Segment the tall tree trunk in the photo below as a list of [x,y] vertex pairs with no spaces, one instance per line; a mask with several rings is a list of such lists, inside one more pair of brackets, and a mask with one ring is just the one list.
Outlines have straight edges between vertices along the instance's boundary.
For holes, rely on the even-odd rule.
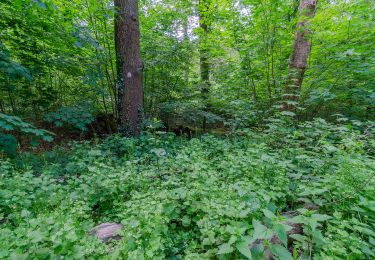
[[286,91],[284,109],[291,111],[295,111],[296,107],[296,103],[298,100],[306,68],[307,68],[307,62],[311,49],[311,32],[309,28],[310,24],[309,18],[310,19],[314,17],[317,5],[318,0],[300,0],[299,10],[300,14],[300,20],[297,24],[297,30],[295,36],[290,64],[286,84]]
[[[208,98],[211,84],[209,76],[210,72],[209,55],[206,41],[209,28],[209,23],[207,18],[207,14],[209,7],[209,3],[205,0],[199,0],[199,4],[198,8],[199,12],[199,25],[201,29],[199,52],[200,56],[200,69],[201,87],[201,91],[204,107],[204,112],[210,111],[209,110]],[[204,132],[206,129],[207,119],[205,115],[203,117],[203,122],[202,127]]]
[[140,53],[140,35],[138,9],[138,0],[115,0],[115,7],[117,11],[115,22],[115,38],[117,65],[117,79],[119,103],[120,132],[121,132],[128,136],[138,136],[141,131],[141,126],[143,118],[143,88],[142,77],[143,65]]

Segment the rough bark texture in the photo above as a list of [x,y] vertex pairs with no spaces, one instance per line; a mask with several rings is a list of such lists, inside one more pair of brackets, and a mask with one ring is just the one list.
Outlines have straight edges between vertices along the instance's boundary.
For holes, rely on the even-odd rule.
[[296,107],[294,103],[298,100],[302,83],[307,65],[308,57],[310,53],[311,49],[311,32],[309,28],[310,24],[309,19],[314,17],[317,5],[318,0],[300,0],[299,13],[300,11],[300,20],[297,24],[297,30],[295,36],[290,64],[289,67],[289,71],[287,79],[286,92],[285,98],[286,100],[284,107],[285,109],[290,111],[294,111]]
[[[210,78],[209,80],[210,68],[208,50],[206,42],[205,43],[209,28],[209,25],[207,19],[207,13],[209,6],[207,0],[199,0],[199,25],[201,29],[200,44],[199,52],[200,54],[200,70],[201,86],[201,90],[203,102],[205,106],[205,111],[209,111],[209,105],[207,104],[210,87]],[[204,131],[206,128],[206,122],[207,120],[205,115],[203,119],[203,125],[202,127]]]
[[140,35],[138,11],[138,0],[115,0],[115,6],[117,11],[115,25],[115,39],[117,63],[117,81],[118,89],[120,126],[119,131],[128,136],[136,136],[140,134],[143,117],[143,88],[142,77],[143,65],[140,53]]

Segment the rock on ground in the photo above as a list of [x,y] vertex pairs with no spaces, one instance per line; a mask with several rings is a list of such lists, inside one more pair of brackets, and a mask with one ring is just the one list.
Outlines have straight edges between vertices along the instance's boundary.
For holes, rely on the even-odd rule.
[[96,237],[105,243],[109,241],[110,240],[117,240],[121,239],[121,236],[117,233],[122,229],[123,225],[122,224],[112,223],[103,223],[91,229],[90,234]]

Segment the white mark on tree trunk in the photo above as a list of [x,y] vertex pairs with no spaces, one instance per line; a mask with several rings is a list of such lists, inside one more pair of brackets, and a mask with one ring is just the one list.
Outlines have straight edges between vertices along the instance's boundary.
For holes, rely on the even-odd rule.
[[128,72],[127,75],[128,78],[130,79],[132,76],[131,72]]

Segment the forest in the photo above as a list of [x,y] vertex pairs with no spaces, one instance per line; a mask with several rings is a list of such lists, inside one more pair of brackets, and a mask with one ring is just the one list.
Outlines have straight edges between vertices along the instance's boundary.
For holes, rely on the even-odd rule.
[[235,259],[298,260],[375,259],[375,0],[0,0],[0,259],[213,259],[228,260]]

